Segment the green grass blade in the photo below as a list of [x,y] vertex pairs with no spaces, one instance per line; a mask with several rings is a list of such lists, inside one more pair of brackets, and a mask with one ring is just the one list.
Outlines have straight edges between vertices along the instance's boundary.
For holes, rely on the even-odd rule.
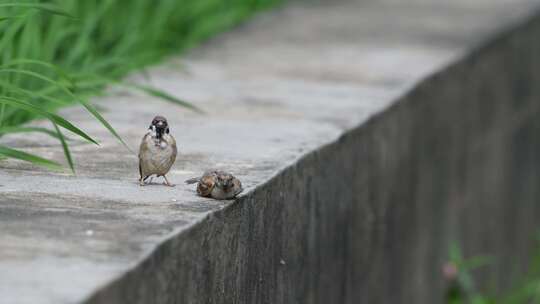
[[72,87],[74,86],[74,85],[71,78],[69,77],[67,72],[55,65],[41,60],[37,60],[24,58],[20,58],[18,59],[14,59],[7,63],[0,66],[0,68],[6,68],[12,66],[16,66],[20,64],[31,64],[41,66],[53,71],[57,74],[63,79],[69,82]]
[[105,126],[109,131],[111,133],[125,146],[127,150],[128,150],[132,153],[134,153],[131,149],[124,141],[116,131],[99,113],[93,106],[84,101],[80,99],[76,100],[83,105],[93,116],[101,122],[101,124]]
[[0,145],[0,155],[5,157],[17,159],[25,161],[53,170],[62,171],[62,166],[56,162],[42,158],[38,156],[31,154],[18,150],[12,149],[5,146]]
[[5,73],[20,74],[30,76],[51,84],[57,86],[66,90],[71,94],[71,92],[64,86],[63,86],[58,82],[49,77],[37,72],[25,69],[7,68],[0,68],[0,73]]
[[[65,134],[64,128],[88,140],[86,134],[52,112],[67,103],[79,103],[130,151],[127,145],[111,125],[104,119],[98,106],[90,103],[88,98],[104,93],[107,85],[117,83],[129,73],[159,62],[166,56],[184,51],[200,42],[209,35],[228,28],[264,7],[281,2],[281,0],[233,0],[229,1],[213,0],[188,1],[164,0],[155,5],[155,1],[140,0],[65,1],[57,0],[0,0],[0,65],[0,97],[5,97],[0,104],[0,128],[19,125],[39,115],[49,118]],[[199,113],[204,111],[187,101],[149,86],[129,84],[129,88]],[[44,110],[38,111],[30,105]],[[102,77],[106,80],[95,81]],[[13,99],[25,103],[16,103]]]
[[87,110],[89,112],[104,126],[131,152],[133,152],[116,131],[102,116],[94,107],[80,98],[75,95],[66,87],[50,78],[38,73],[29,70],[19,69],[4,68],[0,70],[0,72],[14,73],[18,73],[34,77],[59,87],[62,91],[85,107]]
[[33,105],[17,99],[6,97],[0,97],[0,103],[1,103],[16,107],[26,111],[28,111],[37,115],[44,116],[51,120],[53,122],[89,141],[97,145],[99,145],[97,142],[84,132],[63,118],[55,114],[41,109]]
[[127,86],[141,91],[149,95],[165,100],[184,107],[189,109],[202,115],[204,112],[203,110],[186,101],[179,99],[163,91],[159,90],[146,86],[135,84],[124,84]]
[[7,105],[3,104],[1,105],[0,106],[0,126],[1,128],[4,123],[5,107]]
[[82,82],[77,84],[78,86],[83,85],[87,85],[87,83],[94,84],[94,82],[98,85],[104,85],[108,83],[115,83],[119,85],[130,89],[134,89],[142,92],[146,94],[175,104],[189,109],[200,114],[206,113],[203,110],[188,102],[175,97],[163,91],[147,86],[131,83],[125,83],[112,79],[97,76],[96,74],[92,76],[95,80],[87,82]]
[[61,131],[56,124],[53,123],[55,129],[62,145],[63,151],[69,166],[73,174],[75,174],[74,164],[72,158],[69,148],[63,135]]
[[40,3],[0,3],[0,8],[6,7],[27,8],[34,9],[46,12],[55,15],[57,15],[70,18],[75,19],[75,17],[63,10],[54,5],[50,4]]
[[4,17],[0,17],[0,22],[14,19],[18,19],[24,17],[23,15],[18,15],[20,16],[14,16]]
[[27,127],[17,126],[13,126],[11,127],[0,127],[0,136],[3,135],[7,134],[20,133],[29,133],[36,132],[46,134],[57,139],[60,139],[57,133],[54,132],[45,128],[37,127]]
[[[51,105],[66,105],[70,103],[69,100],[64,100],[57,97],[52,97],[48,95],[41,91],[33,91],[27,90],[17,86],[5,81],[0,80],[0,87],[3,86],[7,88],[11,89],[11,93],[14,94],[27,97],[31,100],[42,99],[47,102]],[[50,88],[52,87],[47,87]]]

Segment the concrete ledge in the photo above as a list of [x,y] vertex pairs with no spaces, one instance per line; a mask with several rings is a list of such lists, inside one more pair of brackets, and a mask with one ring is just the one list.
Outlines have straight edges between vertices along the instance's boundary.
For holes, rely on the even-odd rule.
[[[230,204],[193,198],[193,191],[182,186],[170,193],[154,187],[142,192],[134,185],[126,185],[126,176],[132,177],[130,160],[113,160],[117,145],[110,141],[97,154],[82,146],[77,154],[81,159],[105,153],[104,163],[112,161],[109,172],[100,172],[91,166],[101,161],[82,162],[81,178],[56,176],[47,182],[45,173],[13,163],[2,164],[7,172],[0,174],[2,201],[0,219],[27,230],[16,231],[4,222],[0,250],[0,270],[8,274],[0,279],[0,290],[11,299],[25,299],[17,292],[37,285],[36,297],[46,295],[45,302],[126,303],[440,303],[445,284],[439,274],[450,240],[460,239],[467,253],[496,253],[500,256],[497,276],[500,287],[509,283],[510,275],[525,259],[540,217],[536,187],[539,183],[538,158],[540,146],[538,109],[540,66],[540,17],[522,24],[472,53],[471,48],[492,35],[525,19],[539,3],[521,0],[509,14],[506,1],[442,4],[425,0],[406,7],[392,1],[361,3],[347,2],[309,7],[297,3],[209,44],[186,62],[195,75],[173,76],[163,68],[153,71],[155,84],[187,95],[211,110],[210,118],[192,118],[181,112],[175,123],[185,128],[178,136],[187,147],[175,176],[177,180],[220,160],[246,180],[249,192]],[[152,112],[156,103],[117,101],[106,105],[111,117],[120,117],[116,123],[134,145],[139,136],[131,121]],[[211,132],[225,126],[245,140],[234,142],[234,147],[249,150],[244,154],[196,139],[204,121]],[[25,247],[19,245],[24,236],[59,222],[66,227],[68,238],[59,231],[44,232],[29,260],[21,258]],[[93,243],[80,242],[68,232],[90,216],[97,226],[92,229],[101,233]],[[360,27],[359,17],[389,15],[388,28],[382,29],[389,40],[373,36],[377,18],[373,17],[373,28]],[[28,261],[38,261],[37,269],[57,275],[50,280],[27,283],[30,277],[23,269]],[[350,52],[372,55],[346,67],[339,60]],[[46,248],[45,242],[53,240],[61,244],[74,242],[62,252]],[[321,30],[343,34],[342,38],[329,35],[330,42],[317,42]],[[80,265],[82,272],[59,272],[60,265]],[[39,219],[46,222],[26,226],[15,215],[23,213],[28,221]],[[271,50],[262,43],[271,37],[278,39]],[[356,74],[358,66],[370,68],[369,75]],[[45,209],[66,212],[38,217]],[[296,49],[296,37],[306,37],[305,45]],[[71,214],[70,204],[77,204],[82,213]],[[115,190],[101,195],[95,194],[100,187]],[[418,81],[437,69],[441,71],[416,85]],[[127,117],[113,115],[128,107]],[[82,181],[89,186],[65,189]],[[406,61],[396,69],[388,64]],[[43,290],[58,286],[58,293]],[[262,120],[267,114],[277,120]],[[28,188],[20,181],[34,182]],[[395,99],[413,87],[406,96]],[[81,114],[74,109],[71,118]],[[42,200],[28,199],[33,194]]]
[[159,246],[151,257],[126,275],[92,297],[89,303],[125,302],[136,303],[441,303],[445,285],[439,271],[446,257],[451,240],[460,240],[468,254],[496,253],[500,259],[497,277],[499,284],[508,284],[512,273],[519,271],[531,247],[534,234],[540,222],[539,196],[536,185],[540,184],[539,160],[540,148],[540,87],[534,84],[540,83],[540,18],[536,18],[504,35],[447,69],[427,79],[389,110],[341,136],[338,140],[307,155],[249,194],[223,210],[215,212],[199,224]]

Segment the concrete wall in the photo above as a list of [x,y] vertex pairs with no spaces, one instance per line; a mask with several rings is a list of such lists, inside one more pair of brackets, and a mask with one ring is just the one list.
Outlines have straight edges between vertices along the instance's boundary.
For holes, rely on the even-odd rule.
[[390,109],[344,135],[337,141],[309,154],[252,193],[163,244],[143,263],[93,296],[87,303],[441,303],[444,285],[439,269],[446,258],[451,240],[458,239],[468,255],[497,253],[498,258],[494,274],[500,286],[507,284],[525,260],[540,220],[539,190],[540,186],[540,18],[536,18],[473,53],[464,60],[428,79]]

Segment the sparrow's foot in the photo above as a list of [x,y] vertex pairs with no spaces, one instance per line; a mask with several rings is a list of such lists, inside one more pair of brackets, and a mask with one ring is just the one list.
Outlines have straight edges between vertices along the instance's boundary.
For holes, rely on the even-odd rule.
[[144,181],[145,180],[140,179],[142,180],[139,180],[139,185],[141,186],[145,186],[146,185]]
[[165,181],[163,184],[170,187],[174,187],[175,185],[170,183],[164,174],[163,177]]

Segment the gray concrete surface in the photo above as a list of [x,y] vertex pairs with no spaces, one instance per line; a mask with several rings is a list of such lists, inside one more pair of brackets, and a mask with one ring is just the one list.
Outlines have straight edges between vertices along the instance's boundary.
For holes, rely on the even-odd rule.
[[[538,156],[538,113],[534,101],[540,94],[533,84],[538,83],[540,22],[521,24],[539,8],[540,2],[531,0],[449,1],[380,1],[294,2],[265,14],[191,51],[188,57],[173,60],[149,70],[150,80],[136,74],[131,79],[150,83],[203,108],[208,114],[198,115],[157,100],[112,89],[110,96],[96,100],[106,116],[134,150],[154,114],[166,115],[181,150],[170,177],[176,188],[153,185],[141,188],[137,184],[137,161],[83,110],[73,107],[62,112],[102,142],[98,147],[75,141],[72,149],[77,166],[77,176],[48,172],[24,163],[10,160],[0,162],[0,303],[438,303],[444,286],[438,271],[451,238],[460,238],[469,253],[498,249],[505,258],[498,269],[501,277],[511,272],[512,256],[525,257],[538,212],[535,206]],[[243,180],[247,191],[236,201],[225,202],[198,198],[193,188],[181,183],[211,166],[230,170]],[[64,158],[56,142],[38,135],[1,137],[0,142],[60,161]],[[519,28],[488,46],[469,54],[476,47],[518,24]],[[421,82],[429,75],[442,70],[438,75]]]

